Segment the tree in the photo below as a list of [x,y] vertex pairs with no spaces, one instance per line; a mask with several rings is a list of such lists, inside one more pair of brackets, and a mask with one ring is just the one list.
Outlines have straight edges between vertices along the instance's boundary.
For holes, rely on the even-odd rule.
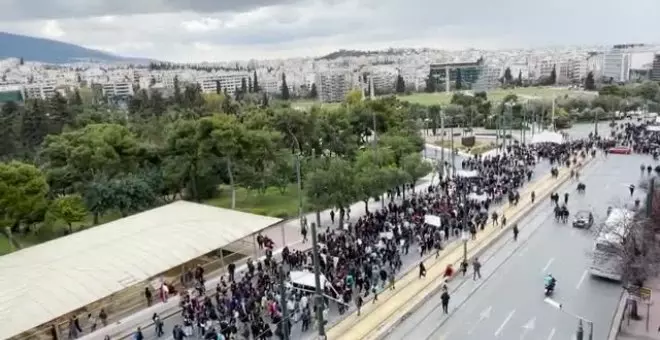
[[11,101],[4,104],[0,109],[0,160],[13,157],[18,152],[20,147],[17,132],[18,119],[21,114],[19,106],[15,102]]
[[425,82],[426,82],[425,92],[431,93],[436,92],[436,84],[437,84],[434,76],[432,72],[430,71],[428,76],[427,77]]
[[252,80],[253,86],[253,92],[259,92],[260,90],[259,84],[258,81],[256,70],[255,70],[253,74],[253,82]]
[[457,70],[456,68],[456,77],[455,84],[456,90],[461,90],[463,87],[462,71],[459,67]]
[[[337,208],[345,208],[358,197],[357,190],[355,170],[350,162],[339,158],[334,157],[327,160],[323,167],[315,169],[312,173],[308,175],[305,184],[305,192],[308,202],[318,214],[323,209],[332,207]],[[343,226],[343,214],[340,214],[339,224]]]
[[312,83],[309,95],[311,99],[317,99],[318,97],[317,87],[315,83]]
[[241,85],[240,92],[243,94],[248,93],[248,90],[246,78],[242,78],[241,81]]
[[248,93],[250,93],[254,92],[253,89],[252,78],[250,77],[248,77]]
[[76,194],[58,197],[49,204],[48,213],[56,220],[64,221],[68,226],[69,233],[73,233],[73,223],[79,222],[83,221],[87,213],[82,197]]
[[403,77],[399,74],[397,77],[396,83],[395,85],[396,93],[403,94],[401,93],[405,93],[406,88],[405,87],[405,83]]
[[283,72],[282,76],[281,93],[283,99],[285,100],[289,100],[290,98],[289,88],[286,81],[286,76]]
[[553,65],[553,66],[549,79],[548,78],[549,85],[555,85],[557,82],[557,76],[556,69],[556,65]]
[[173,97],[174,103],[177,104],[181,105],[182,103],[182,94],[178,76],[175,76],[173,80],[173,86],[174,90]]
[[222,92],[222,88],[221,84],[219,80],[217,80],[215,81],[216,87],[215,86],[216,92],[216,94],[221,94]]
[[3,231],[5,227],[10,227],[13,233],[19,232],[21,223],[28,218],[35,212],[46,207],[47,203],[46,196],[49,189],[44,174],[34,165],[13,161],[8,163],[0,163],[0,226]]
[[592,71],[591,71],[587,74],[584,85],[585,90],[592,91],[593,91],[596,89],[595,84],[594,75]]
[[432,166],[428,162],[424,161],[419,153],[413,153],[415,154],[410,154],[404,157],[402,161],[402,168],[409,176],[411,180],[413,186],[413,190],[418,180],[425,176],[432,171]]
[[512,84],[513,79],[512,72],[509,66],[505,69],[504,76],[504,83],[507,85]]
[[519,72],[517,80],[516,86],[521,87],[523,86],[522,74],[522,70],[519,70]]

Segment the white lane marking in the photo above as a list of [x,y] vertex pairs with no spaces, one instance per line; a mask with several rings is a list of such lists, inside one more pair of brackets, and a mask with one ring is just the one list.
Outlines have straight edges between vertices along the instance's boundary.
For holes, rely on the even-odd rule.
[[474,324],[468,331],[468,335],[472,334],[476,329],[479,325],[481,323],[485,320],[489,318],[491,314],[492,306],[489,306],[489,307],[483,310],[480,314],[479,321],[475,323]]
[[508,315],[500,326],[496,331],[494,334],[495,336],[499,336],[502,332],[507,323],[510,321],[513,316],[515,312],[515,310],[512,310]]
[[547,339],[548,340],[552,340],[555,334],[556,330],[557,329],[553,328],[552,329]]
[[586,277],[588,273],[588,270],[584,270],[584,271],[581,277],[576,286],[576,289],[580,289],[580,288]]
[[542,272],[546,272],[549,268],[553,262],[554,260],[554,258],[551,258],[544,267],[543,266]]

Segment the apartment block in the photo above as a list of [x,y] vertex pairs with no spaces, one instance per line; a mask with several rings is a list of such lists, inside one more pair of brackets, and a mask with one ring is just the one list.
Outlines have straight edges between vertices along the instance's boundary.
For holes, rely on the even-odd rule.
[[329,71],[318,73],[316,75],[315,82],[317,87],[318,97],[321,102],[340,102],[344,100],[346,96],[353,86],[353,75],[347,70],[338,70],[334,71]]
[[121,81],[111,82],[100,84],[103,96],[110,98],[114,97],[117,98],[124,98],[132,96],[134,93],[133,89],[133,85],[131,82]]
[[655,54],[653,60],[651,72],[650,77],[651,80],[656,81],[660,81],[660,54]]
[[50,98],[54,96],[56,91],[57,83],[54,79],[47,79],[40,82],[33,83],[25,85],[25,94],[27,98],[36,98],[45,99]]
[[235,90],[241,88],[243,78],[247,82],[251,75],[247,72],[233,72],[229,73],[204,74],[195,77],[195,81],[200,85],[203,93],[216,93],[218,84],[222,92],[226,89],[228,94],[234,94]]

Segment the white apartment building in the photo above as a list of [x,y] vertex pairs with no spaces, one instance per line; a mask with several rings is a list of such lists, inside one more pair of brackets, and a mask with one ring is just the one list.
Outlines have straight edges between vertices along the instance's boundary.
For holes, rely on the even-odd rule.
[[102,95],[109,98],[114,97],[118,97],[125,98],[134,95],[133,86],[132,82],[120,81],[115,82],[109,82],[101,84],[102,88]]
[[651,70],[650,79],[654,81],[660,81],[660,54],[655,54],[654,57]]
[[218,84],[221,88],[220,91],[224,92],[225,88],[228,94],[234,94],[236,89],[240,89],[242,85],[242,80],[245,79],[247,85],[248,79],[252,76],[247,72],[229,72],[225,73],[206,74],[196,75],[195,80],[200,86],[203,93],[216,93]]
[[625,82],[629,80],[629,76],[631,63],[631,59],[630,50],[627,48],[613,48],[613,49],[605,53],[603,59],[603,70],[602,75],[605,80],[609,80],[611,79],[616,82]]
[[604,58],[604,54],[599,52],[590,52],[587,58],[586,63],[586,73],[592,72],[594,76],[594,79],[602,79],[603,75]]
[[337,70],[335,71],[329,71],[318,73],[317,72],[315,82],[317,87],[318,99],[322,102],[340,102],[344,100],[346,96],[353,86],[353,74],[347,70]]
[[58,85],[57,81],[53,79],[45,79],[43,81],[25,85],[25,94],[27,98],[36,98],[45,99],[50,98],[54,96]]

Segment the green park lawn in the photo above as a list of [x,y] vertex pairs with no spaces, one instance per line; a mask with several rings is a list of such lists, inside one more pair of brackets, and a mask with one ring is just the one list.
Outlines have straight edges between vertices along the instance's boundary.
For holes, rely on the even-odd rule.
[[[562,97],[566,95],[571,96],[594,95],[587,92],[576,90],[570,90],[566,88],[538,87],[523,87],[512,89],[495,89],[487,92],[489,100],[496,102],[503,100],[506,96],[513,93],[521,97],[530,99],[537,98],[548,99],[554,97]],[[430,106],[436,104],[442,105],[450,103],[453,93],[440,92],[434,93],[416,93],[408,95],[403,95],[397,96],[400,100],[407,101],[418,104]],[[314,104],[329,108],[337,107],[340,103],[323,103],[313,100],[301,100],[292,102],[292,106],[302,109],[310,109]]]
[[[268,188],[265,192],[261,193],[255,190],[250,191],[243,188],[238,188],[236,192],[236,209],[251,213],[276,217],[281,218],[289,218],[298,215],[298,206],[299,198],[296,184],[290,184],[286,191],[282,193],[279,188]],[[207,200],[203,203],[224,208],[231,208],[231,189],[227,186],[222,186],[218,197]]]

